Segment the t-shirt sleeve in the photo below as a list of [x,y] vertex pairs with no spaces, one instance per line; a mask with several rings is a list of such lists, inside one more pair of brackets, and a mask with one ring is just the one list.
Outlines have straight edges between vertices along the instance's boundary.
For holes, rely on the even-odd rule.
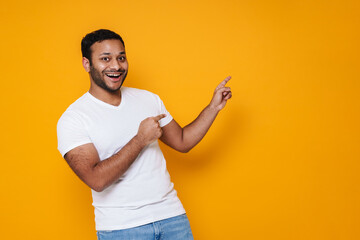
[[162,100],[156,95],[157,97],[158,102],[160,111],[160,114],[166,114],[166,117],[163,118],[159,121],[160,127],[163,127],[169,123],[173,120],[173,118],[170,113],[169,113],[165,107],[165,106]]
[[87,132],[78,115],[70,111],[66,111],[61,117],[58,122],[57,126],[58,148],[63,157],[67,152],[77,147],[84,144],[91,143],[91,140],[87,133]]

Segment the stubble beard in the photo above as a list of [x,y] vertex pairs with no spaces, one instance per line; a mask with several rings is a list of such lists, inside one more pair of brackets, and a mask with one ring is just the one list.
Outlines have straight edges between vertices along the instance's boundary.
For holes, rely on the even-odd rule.
[[117,92],[122,86],[126,78],[127,74],[127,72],[124,72],[125,74],[122,81],[120,86],[118,88],[114,89],[109,87],[106,83],[103,78],[104,74],[99,72],[99,71],[92,66],[90,66],[90,72],[89,72],[92,79],[96,85],[111,93]]

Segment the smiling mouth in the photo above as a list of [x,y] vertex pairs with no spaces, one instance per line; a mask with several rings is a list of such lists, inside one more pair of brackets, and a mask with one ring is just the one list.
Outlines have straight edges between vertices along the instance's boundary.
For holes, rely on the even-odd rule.
[[116,79],[119,78],[122,73],[106,73],[105,75],[110,78]]

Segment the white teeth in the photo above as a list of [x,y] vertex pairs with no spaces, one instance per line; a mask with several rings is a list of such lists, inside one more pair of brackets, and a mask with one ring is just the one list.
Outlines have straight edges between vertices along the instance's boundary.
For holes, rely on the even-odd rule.
[[119,74],[106,74],[107,76],[112,77],[119,77],[121,75]]

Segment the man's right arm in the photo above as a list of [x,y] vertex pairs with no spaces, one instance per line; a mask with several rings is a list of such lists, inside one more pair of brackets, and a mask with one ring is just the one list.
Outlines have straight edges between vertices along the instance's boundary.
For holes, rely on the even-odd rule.
[[120,178],[127,170],[135,160],[144,147],[157,139],[163,134],[158,121],[166,115],[162,114],[155,117],[150,117],[142,121],[139,127],[138,132],[122,149],[112,156],[102,161],[100,161],[98,153],[94,145],[90,143],[79,146],[66,153],[64,157],[71,168],[81,180],[94,190],[98,192],[102,191]]

